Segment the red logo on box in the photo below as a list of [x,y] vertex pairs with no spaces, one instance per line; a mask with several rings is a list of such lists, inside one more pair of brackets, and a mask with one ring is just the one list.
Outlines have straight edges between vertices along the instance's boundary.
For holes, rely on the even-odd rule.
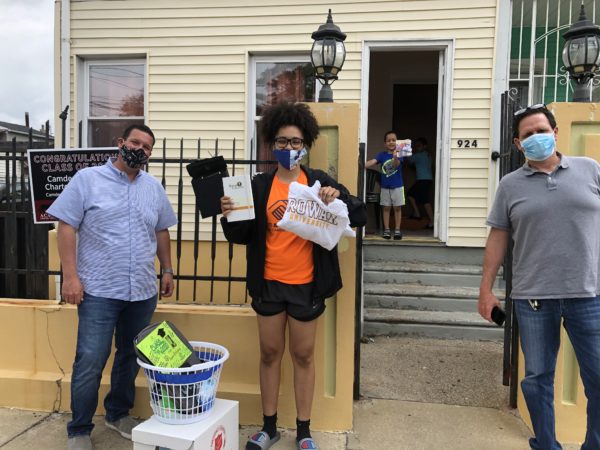
[[226,440],[226,432],[224,427],[223,426],[219,426],[216,430],[213,436],[211,444],[211,449],[217,450],[221,450],[225,448]]

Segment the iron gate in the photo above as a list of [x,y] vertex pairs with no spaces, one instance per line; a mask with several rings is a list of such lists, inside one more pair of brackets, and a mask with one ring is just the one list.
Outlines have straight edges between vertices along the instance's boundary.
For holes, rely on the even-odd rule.
[[52,273],[48,271],[48,231],[52,225],[34,225],[28,177],[26,148],[47,148],[51,146],[48,134],[44,142],[33,142],[31,128],[28,142],[18,142],[13,137],[12,142],[0,144],[0,297],[15,298],[48,299],[48,275]]

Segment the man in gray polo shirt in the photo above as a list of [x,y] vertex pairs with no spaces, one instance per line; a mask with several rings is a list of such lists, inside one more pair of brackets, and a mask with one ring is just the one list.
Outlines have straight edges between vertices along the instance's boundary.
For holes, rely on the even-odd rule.
[[486,245],[478,309],[483,318],[491,320],[491,309],[501,304],[492,292],[492,286],[504,257],[510,237],[514,240],[512,293],[525,361],[525,376],[520,385],[532,420],[535,437],[530,439],[530,448],[549,450],[562,449],[555,436],[554,395],[554,375],[560,340],[561,318],[575,350],[587,399],[587,431],[582,450],[600,449],[600,165],[591,158],[564,156],[556,151],[556,138],[558,130],[554,116],[544,105],[535,105],[516,112],[513,123],[515,146],[527,157],[524,166],[502,178],[487,223],[491,228]]
[[150,321],[157,302],[157,283],[154,262],[157,255],[163,268],[160,293],[166,298],[173,293],[173,273],[171,267],[169,228],[178,222],[162,185],[152,176],[141,169],[151,154],[155,139],[151,129],[144,125],[132,125],[124,131],[123,137],[118,140],[119,154],[104,165],[79,170],[47,212],[59,220],[57,237],[63,272],[62,298],[68,303],[77,305],[79,321],[76,353],[71,380],[71,400],[72,420],[67,424],[68,450],[92,450],[90,434],[94,426],[92,419],[97,407],[99,387],[103,369],[110,354],[114,333],[116,351],[112,368],[110,390],[104,401],[107,427],[130,439],[132,428],[137,424],[128,414],[134,403],[135,386],[134,382],[138,369],[132,340]]

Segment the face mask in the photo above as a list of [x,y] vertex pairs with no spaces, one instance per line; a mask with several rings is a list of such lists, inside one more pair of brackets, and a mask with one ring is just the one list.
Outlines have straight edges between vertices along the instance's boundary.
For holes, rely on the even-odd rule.
[[554,151],[556,145],[554,133],[539,133],[531,136],[521,142],[521,146],[523,147],[525,157],[529,160],[536,161],[543,161],[549,158]]
[[129,168],[136,169],[141,167],[147,163],[149,158],[145,151],[141,148],[135,149],[129,149],[125,144],[119,148],[119,152],[122,158]]
[[297,166],[307,153],[307,149],[303,148],[299,150],[272,150],[277,160],[282,166],[288,170],[291,170]]

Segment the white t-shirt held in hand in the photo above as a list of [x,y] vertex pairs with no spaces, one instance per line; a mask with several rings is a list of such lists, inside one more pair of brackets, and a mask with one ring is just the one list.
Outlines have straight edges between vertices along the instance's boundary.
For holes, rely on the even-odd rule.
[[355,237],[355,233],[349,226],[348,210],[345,203],[337,199],[326,205],[318,196],[321,185],[317,180],[314,185],[310,187],[296,182],[290,184],[287,207],[284,216],[276,225],[280,228],[292,232],[305,239],[320,245],[328,250],[332,250],[338,243],[342,236],[348,236]]

